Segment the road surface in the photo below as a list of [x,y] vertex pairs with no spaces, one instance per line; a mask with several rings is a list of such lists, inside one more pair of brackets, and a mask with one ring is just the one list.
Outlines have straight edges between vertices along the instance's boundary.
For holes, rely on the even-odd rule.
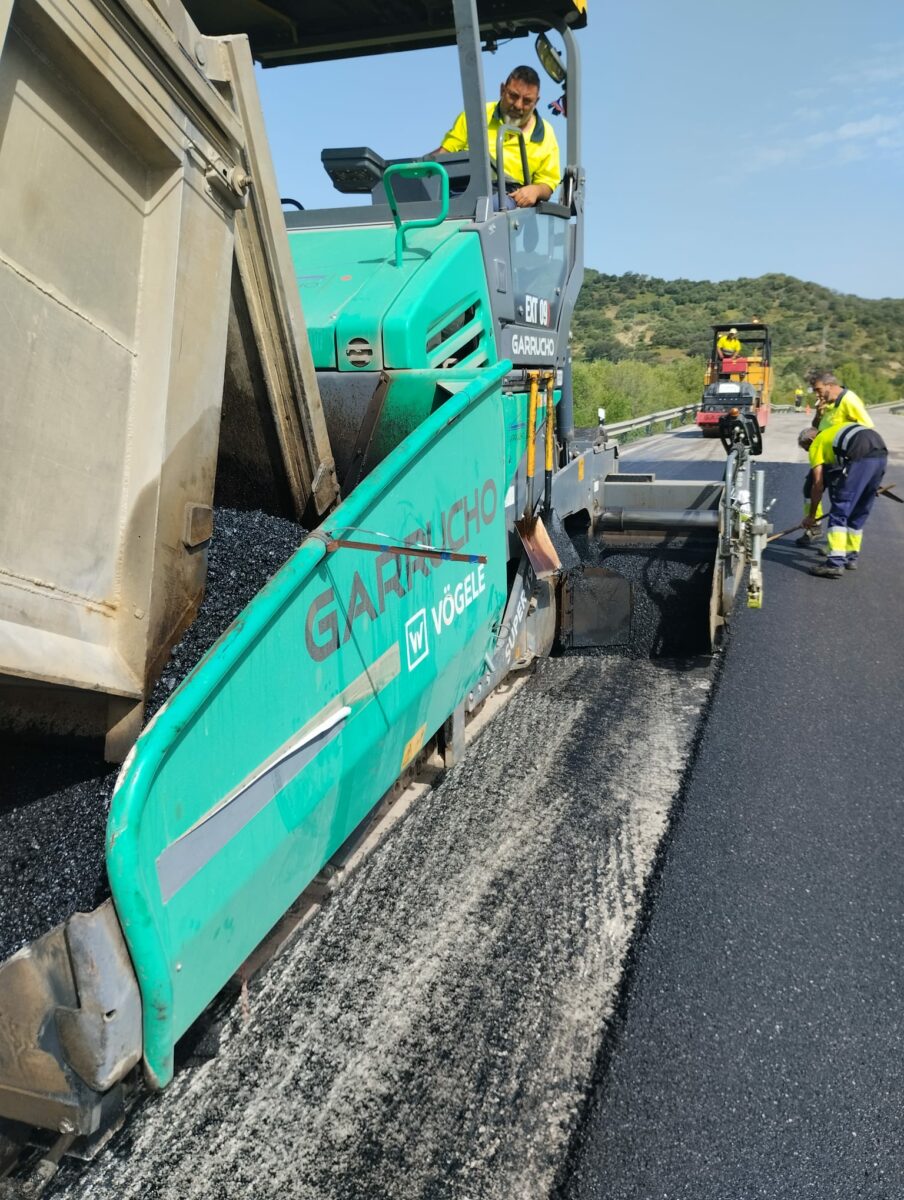
[[[902,553],[904,549],[904,508],[879,499],[866,532],[861,570],[835,583],[804,573],[815,554],[778,540],[767,554],[764,610],[740,612],[692,775],[677,814],[613,1021],[600,1051],[591,1104],[559,1182],[558,1200],[731,1200],[748,1197],[895,1200],[903,1195],[904,1034],[902,1030],[904,902],[901,779],[904,774]],[[800,512],[786,468],[767,459],[802,459],[792,439],[801,420],[791,416],[775,419],[766,435],[768,494],[780,493],[773,518],[779,528],[793,524]],[[881,415],[877,421],[892,450],[887,479],[904,482],[904,416]],[[676,437],[674,458],[683,472],[692,438]],[[650,451],[650,443],[632,448],[631,460]]]
[[[874,1179],[888,1181],[891,1150],[873,1141],[892,1129],[894,1072],[895,904],[901,844],[892,796],[878,763],[900,771],[903,735],[891,749],[881,743],[901,651],[879,642],[895,623],[880,551],[904,530],[897,512],[880,511],[862,575],[834,585],[803,574],[804,555],[780,542],[769,554],[765,610],[742,613],[722,661],[655,662],[585,656],[545,662],[440,786],[416,806],[248,995],[224,1011],[221,1051],[210,1061],[186,1065],[166,1093],[148,1099],[113,1145],[88,1168],[65,1166],[51,1194],[59,1200],[339,1198],[497,1200],[622,1196],[885,1195],[848,1186],[876,1161]],[[718,477],[720,446],[681,431],[626,450],[632,469],[652,456],[663,472]],[[792,439],[800,420],[769,430],[766,455],[786,457],[772,468],[778,526],[799,516],[800,455]],[[851,677],[834,647],[846,644],[851,609],[866,616],[877,637]],[[841,687],[858,709],[840,742],[831,726]],[[799,1186],[819,1164],[848,1185],[847,1193]],[[844,773],[857,761],[858,787]],[[798,1191],[773,1190],[786,1177]]]

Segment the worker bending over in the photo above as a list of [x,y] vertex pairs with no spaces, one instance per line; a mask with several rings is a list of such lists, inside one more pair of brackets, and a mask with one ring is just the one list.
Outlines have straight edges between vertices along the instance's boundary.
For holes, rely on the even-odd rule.
[[[821,432],[848,423],[856,423],[872,429],[874,424],[859,396],[839,383],[835,375],[829,370],[818,370],[808,373],[807,381],[817,398],[816,412],[812,422],[814,430]],[[820,532],[815,523],[811,528],[806,528],[795,544],[801,547],[809,546],[819,538]],[[809,514],[813,475],[811,470],[804,483],[805,515]],[[819,520],[823,515],[821,503],[813,515]]]
[[[486,107],[490,155],[494,168],[499,170],[495,160],[498,131],[501,125],[515,126],[523,132],[530,180],[524,180],[519,137],[514,133],[505,133],[503,141],[503,158],[502,169],[506,178],[507,207],[530,207],[550,198],[560,182],[561,174],[558,143],[550,123],[542,119],[535,111],[540,95],[540,80],[536,71],[528,65],[515,68],[500,88],[499,102],[489,102]],[[466,117],[463,111],[445,135],[439,148],[432,153],[454,153],[469,149]]]
[[808,528],[815,528],[819,506],[824,492],[828,491],[831,504],[828,523],[828,556],[825,562],[811,568],[810,574],[828,578],[840,578],[846,569],[855,571],[862,544],[862,532],[874,502],[887,466],[887,445],[876,430],[861,424],[849,423],[839,426],[832,426],[820,432],[809,426],[799,434],[799,445],[808,450],[812,476],[809,512],[802,523]]

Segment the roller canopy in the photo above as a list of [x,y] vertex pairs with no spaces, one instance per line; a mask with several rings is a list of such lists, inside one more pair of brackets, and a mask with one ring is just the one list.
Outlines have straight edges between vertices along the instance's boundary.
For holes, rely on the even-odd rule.
[[[202,32],[209,35],[248,34],[254,57],[266,67],[449,45],[456,42],[452,0],[347,0],[343,2],[314,4],[298,0],[270,0],[265,4],[257,0],[186,0],[185,6]],[[481,36],[486,39],[520,37],[564,24],[577,28],[586,25],[586,0],[478,0]]]

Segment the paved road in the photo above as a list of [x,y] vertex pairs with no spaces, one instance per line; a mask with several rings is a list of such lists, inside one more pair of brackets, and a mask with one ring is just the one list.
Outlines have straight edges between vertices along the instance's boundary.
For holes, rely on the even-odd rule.
[[[892,1121],[891,972],[876,969],[890,955],[899,836],[892,820],[894,792],[876,783],[875,761],[899,768],[904,736],[886,756],[862,671],[852,692],[860,714],[849,730],[864,766],[859,809],[834,781],[847,767],[837,748],[823,751],[833,780],[818,790],[803,779],[808,733],[825,725],[831,704],[809,711],[804,694],[811,677],[832,697],[840,667],[820,646],[816,678],[808,645],[811,606],[829,637],[844,629],[846,596],[876,596],[872,551],[861,575],[836,586],[801,575],[802,555],[783,546],[770,553],[766,610],[741,614],[694,772],[686,774],[713,677],[713,664],[576,658],[548,661],[480,737],[465,761],[413,809],[241,1005],[227,1012],[219,1057],[181,1072],[170,1089],[147,1103],[112,1147],[86,1171],[67,1165],[51,1192],[64,1200],[308,1200],[547,1200],[557,1178],[569,1178],[569,1196],[877,1195],[881,1192],[776,1191],[779,1175],[799,1185],[831,1141],[840,1171]],[[627,993],[622,986],[624,959],[648,895],[647,880],[683,778],[684,796]],[[662,460],[670,444],[684,459],[661,471],[718,475],[720,447],[680,435],[642,450]],[[778,465],[779,522],[796,519],[801,467]],[[597,1108],[574,1158],[566,1158],[596,1072]],[[890,691],[893,654],[873,646],[875,680]],[[886,1077],[863,1074],[874,1035],[889,1067]],[[878,513],[881,536],[900,528],[896,511]],[[756,728],[737,735],[736,713],[756,713]],[[892,622],[880,602],[874,616],[878,633]],[[733,1104],[744,1119],[736,1129],[722,1119]],[[888,1176],[888,1143],[876,1151]]]
[[[749,1197],[896,1200],[904,1195],[904,1030],[902,778],[904,774],[904,610],[900,593],[904,542],[904,508],[879,500],[866,534],[861,570],[834,583],[805,574],[812,555],[780,540],[767,553],[764,610],[739,612],[707,726],[650,902],[619,1007],[601,1052],[589,1114],[564,1173],[559,1200],[745,1200]],[[779,462],[767,466],[767,493],[779,495],[772,519],[780,529],[798,518],[800,469]],[[767,458],[800,460],[792,439],[800,418],[777,418],[767,434]],[[887,479],[904,481],[904,416],[883,415],[878,422],[893,451]],[[687,473],[686,437],[673,440],[679,473]],[[630,449],[632,463],[649,453],[650,443]]]

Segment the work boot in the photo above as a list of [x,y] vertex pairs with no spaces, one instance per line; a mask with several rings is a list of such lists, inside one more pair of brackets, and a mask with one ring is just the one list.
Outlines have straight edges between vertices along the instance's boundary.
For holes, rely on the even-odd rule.
[[820,535],[820,531],[816,528],[808,529],[804,530],[801,536],[794,541],[794,545],[803,548],[807,548],[811,546]]
[[838,579],[842,577],[844,573],[844,567],[832,565],[828,562],[824,562],[809,569],[809,574],[816,576],[825,578]]
[[854,571],[858,569],[858,564],[856,560],[847,560],[844,565],[845,569],[849,571]]

